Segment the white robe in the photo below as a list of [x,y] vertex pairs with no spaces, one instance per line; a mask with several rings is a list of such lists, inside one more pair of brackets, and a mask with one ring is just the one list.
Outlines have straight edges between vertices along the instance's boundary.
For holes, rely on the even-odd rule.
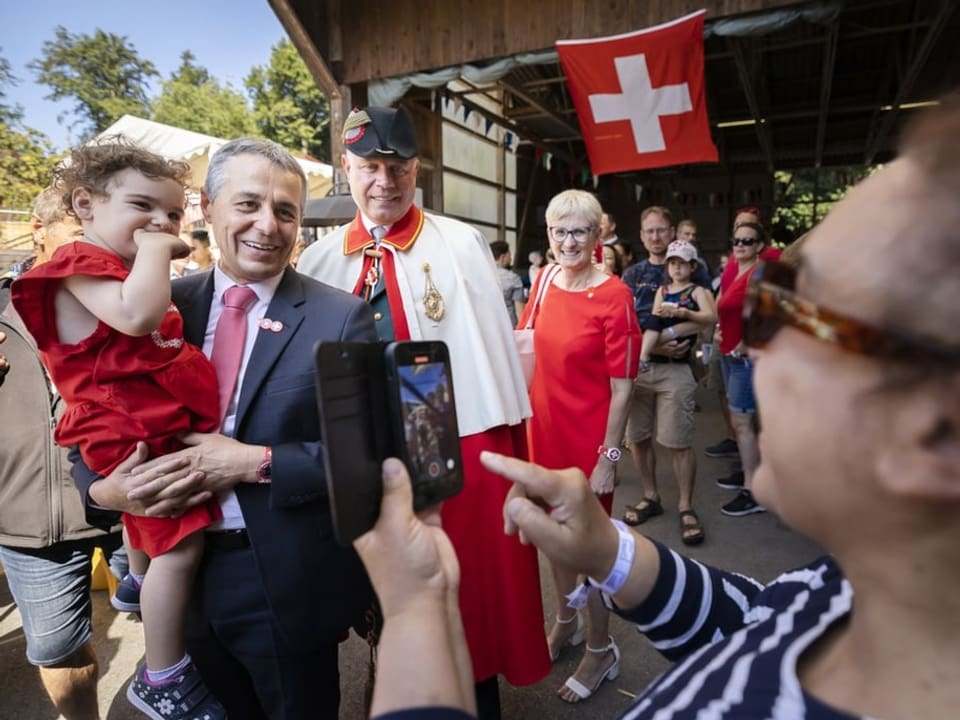
[[[500,425],[514,425],[531,415],[528,392],[489,246],[481,233],[465,223],[425,212],[423,227],[414,244],[406,251],[399,251],[388,243],[381,244],[381,250],[394,254],[397,281],[411,340],[443,340],[449,348],[459,431],[460,436],[472,435]],[[348,224],[321,238],[304,250],[297,267],[299,271],[324,283],[352,292],[360,276],[364,255],[362,251],[344,255],[344,237],[348,229]],[[429,263],[431,279],[445,302],[445,315],[439,322],[430,319],[424,314],[423,299],[426,283],[423,263]]]

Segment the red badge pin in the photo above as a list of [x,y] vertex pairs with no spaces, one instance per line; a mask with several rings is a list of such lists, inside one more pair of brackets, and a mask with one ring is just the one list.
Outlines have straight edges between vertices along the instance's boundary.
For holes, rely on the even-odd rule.
[[353,144],[361,140],[365,133],[366,125],[361,125],[347,130],[344,134],[343,142],[348,145]]

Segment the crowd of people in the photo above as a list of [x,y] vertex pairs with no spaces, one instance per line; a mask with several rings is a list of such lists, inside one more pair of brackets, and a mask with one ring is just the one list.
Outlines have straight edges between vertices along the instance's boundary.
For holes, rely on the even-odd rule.
[[[185,167],[121,141],[77,148],[35,204],[35,256],[0,286],[0,411],[37,420],[12,435],[13,451],[0,456],[5,503],[0,504],[0,558],[23,619],[28,655],[55,707],[68,720],[97,719],[97,659],[91,645],[89,579],[92,548],[104,547],[122,581],[115,606],[142,614],[146,652],[126,691],[130,703],[154,720],[337,717],[340,700],[338,644],[352,628],[379,650],[371,713],[380,720],[501,718],[498,678],[520,687],[542,681],[565,649],[586,643],[579,664],[556,692],[567,703],[584,702],[619,673],[623,653],[608,627],[611,612],[631,622],[675,665],[638,696],[626,718],[751,718],[946,717],[958,702],[955,604],[960,474],[960,337],[953,316],[958,245],[952,237],[960,179],[960,99],[948,98],[909,129],[900,158],[856,187],[798,247],[779,258],[755,208],[735,214],[728,261],[715,283],[698,249],[698,226],[657,205],[642,210],[640,239],[648,256],[635,262],[613,216],[586,190],[560,191],[545,208],[547,252],[532,251],[528,283],[511,270],[512,250],[459,221],[425,211],[413,203],[420,161],[413,120],[403,108],[354,109],[344,121],[342,166],[358,209],[353,221],[307,247],[291,267],[307,193],[306,177],[293,156],[273,142],[244,138],[228,142],[212,156],[200,203],[217,245],[216,259],[204,232],[181,237]],[[314,385],[313,346],[322,341],[442,340],[450,350],[464,484],[459,495],[417,517],[406,467],[394,459],[384,462],[382,510],[376,527],[347,549],[334,542]],[[737,517],[769,509],[831,553],[768,584],[705,565],[631,529],[667,512],[658,490],[654,441],[667,449],[678,491],[677,538],[687,546],[707,540],[694,504],[697,365],[716,346],[731,436],[707,454],[737,455],[742,469],[720,483],[739,492],[720,511]],[[614,519],[613,497],[626,449],[643,488],[641,500]],[[512,330],[533,327],[536,364],[528,388]],[[544,618],[537,549],[549,563],[557,601]],[[924,243],[904,242],[904,228],[923,226]],[[850,274],[845,264],[852,255],[870,272]]]

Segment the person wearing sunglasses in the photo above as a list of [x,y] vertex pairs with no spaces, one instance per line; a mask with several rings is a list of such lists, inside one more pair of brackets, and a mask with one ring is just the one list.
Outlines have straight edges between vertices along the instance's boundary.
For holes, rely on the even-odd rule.
[[[721,371],[721,381],[718,387],[723,417],[727,432],[726,438],[705,448],[705,453],[708,457],[719,458],[727,457],[739,459],[739,451],[736,441],[736,432],[732,423]],[[735,280],[738,270],[738,263],[728,261],[734,258],[732,254],[721,256],[720,274],[713,281],[714,292],[718,295],[721,288],[729,285]],[[736,210],[733,224],[734,228],[746,222],[762,225],[762,217],[760,209],[755,206],[745,206]],[[744,472],[740,469],[736,469],[729,477],[717,479],[716,484],[724,489],[742,490],[744,486]],[[775,260],[781,257],[781,251],[769,244],[764,244],[759,253],[759,260]]]
[[[956,312],[960,275],[943,269],[960,267],[960,143],[960,96],[953,96],[911,122],[899,158],[865,180],[836,205],[803,245],[797,270],[772,262],[753,272],[746,296],[745,340],[756,363],[756,391],[764,416],[761,463],[753,479],[758,499],[792,528],[818,542],[827,554],[766,584],[688,559],[609,520],[577,470],[552,471],[487,453],[480,461],[517,484],[504,509],[506,527],[551,558],[563,557],[602,586],[613,610],[636,625],[674,664],[641,693],[621,717],[631,720],[688,720],[705,716],[741,720],[850,720],[861,718],[932,720],[956,717],[960,701],[960,470],[960,327]],[[470,716],[468,675],[457,675],[456,568],[434,518],[425,525],[411,512],[409,485],[398,462],[385,463],[383,512],[376,528],[355,545],[382,600],[385,617],[372,715],[377,720],[411,717],[456,720]],[[407,638],[428,636],[433,648],[418,647],[417,664],[409,664]],[[849,273],[850,257],[859,258],[865,272]],[[911,241],[907,234],[922,233],[922,242]]]
[[762,225],[750,221],[737,224],[731,241],[732,257],[730,263],[736,272],[723,283],[717,300],[718,328],[714,339],[719,345],[721,356],[721,369],[731,424],[734,431],[743,470],[744,484],[735,497],[721,508],[721,512],[730,516],[743,516],[765,510],[754,498],[752,492],[752,478],[759,461],[756,418],[757,409],[753,389],[753,363],[746,353],[743,338],[743,311],[748,282],[759,261],[760,252],[766,244],[766,234]]

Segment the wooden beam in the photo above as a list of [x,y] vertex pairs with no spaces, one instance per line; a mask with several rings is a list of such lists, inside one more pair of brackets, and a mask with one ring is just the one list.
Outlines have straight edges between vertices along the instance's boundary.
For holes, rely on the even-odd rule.
[[[919,20],[914,22],[867,29],[851,32],[844,34],[844,41],[852,41],[876,36],[929,27],[930,20]],[[785,51],[822,44],[825,40],[825,36],[815,36],[786,41],[761,44],[757,48],[758,53],[772,53]],[[705,61],[727,60],[734,58],[733,51],[726,50],[709,53],[705,55]],[[831,24],[833,28],[837,21]],[[864,8],[857,8],[858,12]]]
[[[340,133],[346,114],[349,110],[351,95],[349,88],[339,84],[330,68],[303,26],[298,15],[294,11],[289,0],[268,0],[278,18],[321,90],[326,94],[330,107],[330,120],[329,127],[331,156],[330,163],[333,168],[334,189],[347,183],[340,165],[340,160],[343,150]],[[328,11],[333,22],[329,30],[332,38],[331,47],[339,47],[339,26],[337,12],[338,2],[330,2],[328,6]]]
[[939,11],[930,26],[918,50],[899,85],[899,89],[892,104],[892,109],[882,119],[875,132],[867,142],[864,164],[871,165],[882,143],[891,129],[899,112],[900,106],[909,96],[913,89],[914,84],[936,42],[951,16],[958,9],[958,4],[953,0],[941,0]]
[[489,94],[492,91],[496,91],[498,88],[496,84],[481,86],[477,86],[462,78],[459,78],[458,81],[468,85],[468,89],[464,90],[448,91],[448,94],[452,97],[465,96],[467,95],[482,94],[492,98]]
[[[719,165],[726,171],[728,168],[726,157],[727,153],[725,133],[720,128],[711,133],[717,144]],[[708,123],[711,116],[710,110],[717,107],[714,86],[710,83],[704,77],[704,91],[707,104],[707,111]]]
[[838,23],[833,23],[829,27],[824,48],[823,64],[821,75],[821,88],[818,123],[814,159],[814,167],[819,169],[822,164],[823,152],[832,86],[832,82],[834,74],[838,39]]
[[268,0],[281,24],[284,28],[320,87],[329,97],[338,92],[340,85],[301,22],[299,17],[293,9],[289,0]]
[[772,173],[774,169],[772,146],[768,129],[762,119],[755,89],[743,48],[743,42],[736,38],[727,38],[733,50],[735,62],[750,112],[753,118],[759,144],[766,159],[768,172]]
[[543,78],[524,82],[522,86],[525,89],[529,89],[557,84],[566,82],[566,77],[561,71],[561,74],[555,77]]
[[[549,144],[531,134],[529,129],[509,120],[466,98],[460,98],[460,102],[466,107],[494,123],[506,129],[535,146],[574,165],[579,165],[582,161],[564,149],[555,145]],[[445,92],[441,87],[437,92]]]
[[532,162],[526,190],[524,197],[519,226],[517,232],[517,244],[520,245],[526,235],[535,184],[538,172],[540,171],[540,163]]
[[[878,113],[882,111],[883,101],[879,100],[875,103],[833,106],[828,113],[832,116],[840,115]],[[786,120],[801,120],[819,117],[819,110],[815,108],[807,108],[796,110],[790,110],[779,112],[769,112],[766,116],[767,122],[776,122]],[[717,119],[711,118],[711,124],[716,125],[720,123],[745,119],[741,117],[732,117],[724,119]]]
[[579,128],[573,126],[564,119],[532,97],[505,79],[500,79],[499,84],[509,92],[522,100],[559,124],[569,133],[574,134],[580,134]]

